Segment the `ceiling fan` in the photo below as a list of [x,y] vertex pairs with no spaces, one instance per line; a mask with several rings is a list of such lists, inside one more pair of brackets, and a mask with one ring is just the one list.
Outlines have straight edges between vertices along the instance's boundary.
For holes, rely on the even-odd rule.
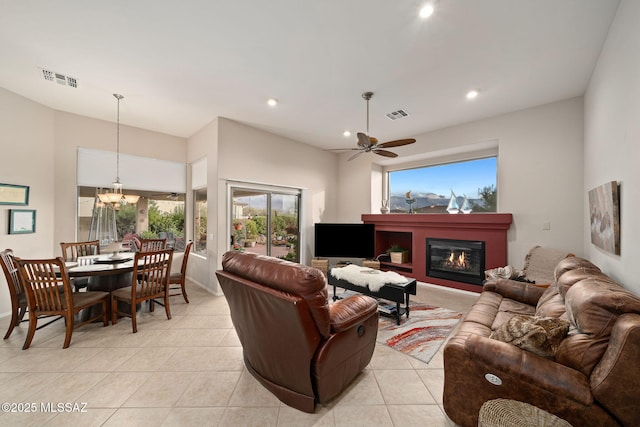
[[368,91],[362,94],[362,97],[366,100],[367,110],[366,133],[357,132],[357,148],[343,149],[338,150],[357,150],[358,152],[351,156],[348,160],[349,162],[364,153],[372,152],[382,156],[393,158],[399,156],[395,153],[384,149],[386,148],[396,147],[411,144],[416,142],[414,138],[408,139],[395,140],[379,144],[377,138],[369,136],[369,101],[375,93]]

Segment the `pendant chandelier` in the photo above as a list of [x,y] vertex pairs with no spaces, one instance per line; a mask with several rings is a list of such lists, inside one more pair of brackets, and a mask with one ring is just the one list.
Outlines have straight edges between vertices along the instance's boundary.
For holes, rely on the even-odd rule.
[[117,137],[116,166],[116,178],[112,185],[112,191],[107,191],[98,195],[101,202],[105,203],[110,203],[116,210],[120,206],[129,203],[136,204],[140,196],[123,194],[122,188],[123,186],[120,181],[119,172],[119,157],[120,135],[120,100],[124,98],[124,96],[119,94],[112,94],[117,100]]

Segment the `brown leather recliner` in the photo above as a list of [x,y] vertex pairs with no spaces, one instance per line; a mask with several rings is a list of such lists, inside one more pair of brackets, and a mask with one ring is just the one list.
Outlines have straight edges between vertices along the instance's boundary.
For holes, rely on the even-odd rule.
[[376,301],[360,294],[328,305],[325,277],[318,269],[270,257],[235,251],[223,255],[222,268],[216,274],[229,305],[233,323],[243,348],[245,365],[255,378],[285,404],[305,412],[314,413],[316,403],[325,403],[338,395],[370,362],[376,343],[378,317]]

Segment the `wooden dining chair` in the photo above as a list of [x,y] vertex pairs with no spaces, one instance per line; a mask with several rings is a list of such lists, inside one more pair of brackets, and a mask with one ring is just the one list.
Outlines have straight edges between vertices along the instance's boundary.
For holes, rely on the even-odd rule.
[[22,322],[27,310],[27,298],[22,286],[20,286],[18,269],[14,261],[13,251],[10,249],[6,249],[0,252],[0,261],[8,286],[12,308],[10,324],[6,333],[3,339],[8,339],[14,328]]
[[185,249],[180,271],[178,272],[171,272],[169,280],[169,296],[173,296],[182,295],[186,303],[190,303],[189,302],[185,286],[186,273],[188,262],[188,258],[193,245],[193,241],[190,241],[187,245]]
[[166,249],[166,239],[140,239],[140,252],[146,252],[157,251]]
[[[137,332],[136,306],[142,302],[149,301],[150,311],[154,311],[154,300],[162,297],[167,319],[171,319],[169,300],[168,284],[169,274],[173,253],[172,248],[149,252],[137,252],[134,259],[134,268],[132,276],[132,286],[118,289],[111,293],[112,324],[116,324],[118,315],[131,317],[133,333]],[[118,304],[119,300],[129,304],[130,308],[129,312],[120,311]]]
[[[102,318],[103,326],[108,326],[108,316],[107,311],[109,293],[99,291],[73,292],[64,260],[60,257],[53,259],[47,259],[39,260],[15,258],[20,274],[21,282],[26,293],[29,312],[29,328],[23,350],[29,349],[37,327],[38,317],[54,315],[65,317],[66,333],[63,348],[67,348],[70,343],[73,330],[75,328]],[[82,310],[98,304],[102,304],[102,313],[79,323],[74,324],[74,316]],[[58,291],[61,286],[63,291]]]
[[64,261],[77,261],[78,257],[84,256],[99,255],[100,253],[100,245],[98,240],[93,241],[75,242],[66,243],[62,241],[60,244]]
[[[100,254],[100,245],[98,240],[93,241],[77,242],[68,242],[70,243],[61,242],[60,244],[64,261],[78,261],[79,257],[98,255]],[[88,286],[89,280],[88,278],[72,278],[71,281],[76,292]]]

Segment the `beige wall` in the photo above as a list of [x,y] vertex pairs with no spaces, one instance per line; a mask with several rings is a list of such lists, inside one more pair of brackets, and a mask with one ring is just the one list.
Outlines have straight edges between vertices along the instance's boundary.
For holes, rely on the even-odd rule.
[[[216,224],[217,212],[217,162],[218,140],[218,120],[217,118],[188,139],[188,162],[192,163],[203,158],[207,158],[207,206],[208,210],[207,217],[208,225]],[[190,278],[216,295],[221,293],[215,278],[215,270],[217,266],[218,254],[217,243],[215,237],[214,230],[208,230],[207,243],[207,253],[206,258],[195,253],[190,259]],[[189,199],[192,203],[191,193]]]
[[[0,88],[0,128],[2,135],[0,142],[0,183],[23,185],[30,186],[29,206],[18,206],[0,205],[0,251],[10,247],[18,257],[27,253],[29,257],[51,257],[54,228],[54,164],[51,160],[54,155],[54,112],[49,109],[6,90]],[[9,209],[36,209],[36,230],[34,234],[8,235]],[[10,313],[11,305],[5,278],[3,273],[0,277],[0,315]]]
[[[499,148],[498,167],[498,208],[500,212],[514,213],[514,222],[508,234],[508,261],[520,269],[527,251],[536,244],[582,253],[583,248],[583,236],[582,223],[584,193],[582,181],[583,100],[579,97],[414,136],[417,143],[395,150],[405,156],[445,151],[450,151],[452,147],[474,146],[485,141],[497,140]],[[379,213],[381,188],[379,172],[371,162],[376,156],[362,156],[351,162],[346,161],[350,154],[343,154],[339,166],[339,218],[343,221],[359,221],[362,212]],[[543,231],[543,222],[549,222],[552,228],[548,231]]]
[[302,231],[306,238],[306,245],[301,248],[303,260],[308,260],[312,254],[313,224],[335,213],[335,205],[337,166],[337,155],[224,118],[217,118],[189,139],[188,160],[192,162],[206,156],[208,169],[208,225],[207,258],[195,257],[194,277],[206,288],[217,294],[221,292],[215,279],[215,270],[219,268],[222,255],[229,247],[229,226],[227,222],[228,203],[227,181],[234,181],[275,185],[305,189],[302,210]]
[[[53,249],[56,254],[59,249],[59,241],[76,241],[76,198],[77,147],[83,147],[111,151],[116,151],[116,127],[115,123],[62,112],[55,111],[55,191],[56,195],[55,212],[55,229],[53,243]],[[186,139],[132,127],[120,124],[120,152],[122,153],[170,161],[186,162],[187,154],[187,143]],[[116,170],[114,165],[114,179]]]
[[622,0],[592,77],[585,99],[585,120],[584,193],[607,182],[616,181],[620,184],[621,214],[620,222],[621,232],[621,253],[618,257],[591,244],[587,198],[583,205],[584,250],[588,258],[626,287],[640,295],[640,283],[635,266],[640,258],[640,222],[637,218],[640,211],[639,189],[640,185],[640,92],[640,54],[638,42],[640,38],[640,2],[633,0]]
[[226,221],[226,214],[230,209],[227,202],[227,181],[231,180],[299,188],[304,190],[301,211],[301,261],[308,263],[313,251],[313,224],[334,216],[337,190],[337,156],[333,153],[250,127],[228,119],[219,118],[218,179],[218,251],[220,255],[227,250],[229,243],[228,231],[230,226]]

